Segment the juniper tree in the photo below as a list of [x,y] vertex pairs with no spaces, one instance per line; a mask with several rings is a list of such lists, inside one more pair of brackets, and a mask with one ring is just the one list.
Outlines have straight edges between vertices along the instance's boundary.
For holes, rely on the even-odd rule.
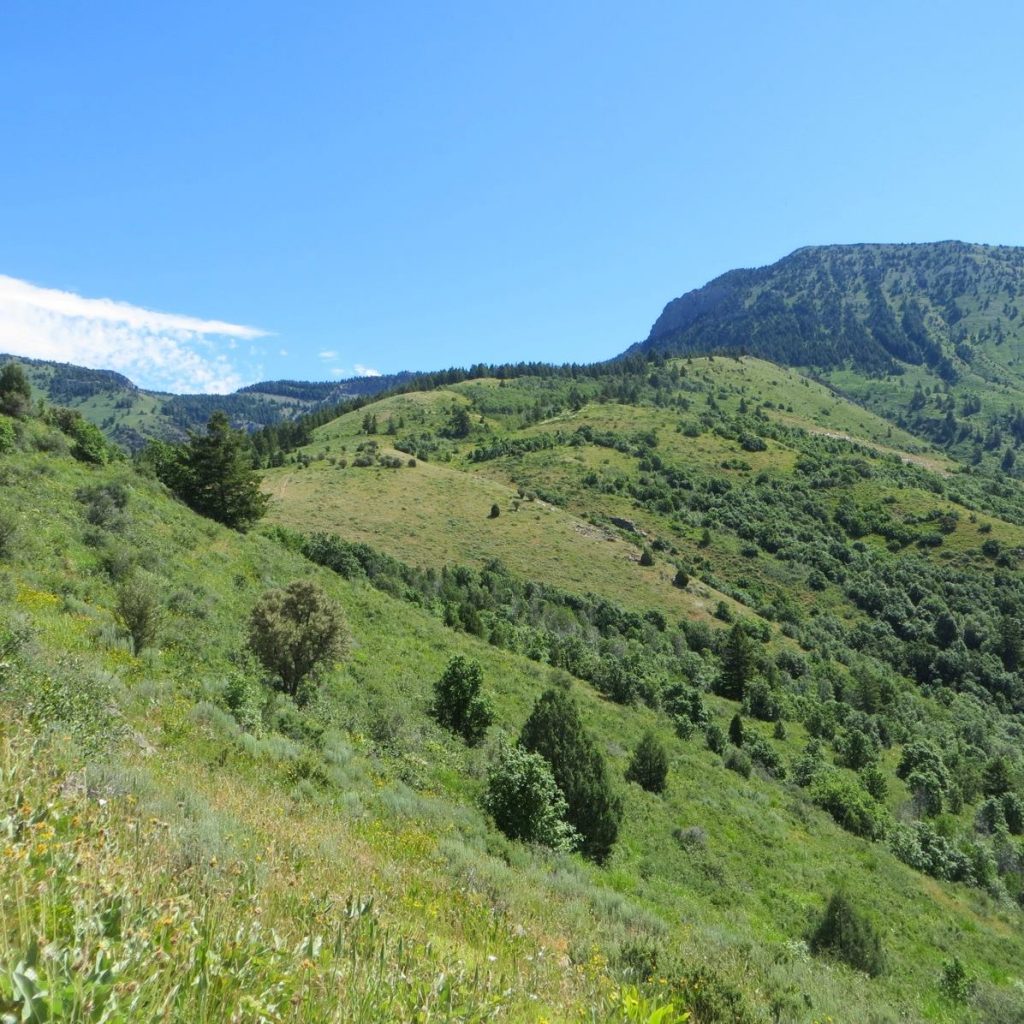
[[650,729],[643,736],[633,754],[625,775],[626,780],[635,782],[649,792],[660,793],[666,788],[668,769],[668,755],[663,745]]
[[26,416],[31,407],[31,387],[24,370],[20,363],[11,361],[4,364],[0,371],[0,413],[19,418]]
[[431,712],[440,724],[461,736],[468,745],[473,746],[481,741],[493,719],[493,712],[489,703],[481,691],[483,678],[481,665],[457,654],[450,661],[444,673],[434,684],[434,696]]
[[521,732],[520,743],[526,749],[540,754],[550,763],[554,777],[568,804],[566,818],[581,836],[581,851],[599,864],[607,859],[616,840],[623,812],[621,800],[611,788],[604,759],[590,735],[584,727],[577,707],[566,688],[549,688],[538,699]]
[[737,748],[741,748],[744,743],[744,725],[741,717],[737,712],[730,722],[728,730],[729,741]]
[[870,920],[855,908],[847,895],[837,891],[831,898],[821,921],[811,937],[810,946],[813,953],[830,955],[872,976],[881,975],[886,965],[880,938]]

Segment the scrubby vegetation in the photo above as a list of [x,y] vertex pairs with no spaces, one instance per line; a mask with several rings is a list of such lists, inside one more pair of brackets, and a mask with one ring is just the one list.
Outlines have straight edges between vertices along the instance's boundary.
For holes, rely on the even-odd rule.
[[264,667],[278,680],[283,691],[293,697],[299,694],[301,685],[312,676],[343,655],[348,647],[348,630],[341,611],[314,581],[300,580],[264,593],[256,603],[250,615],[248,635],[248,647]]
[[442,675],[434,684],[434,697],[431,712],[440,724],[461,736],[466,743],[472,746],[482,741],[493,719],[493,710],[482,690],[483,674],[479,663],[467,660],[463,655],[456,655],[450,662]]
[[[116,456],[84,459],[58,416],[33,408],[11,418],[4,455],[0,594],[6,836],[0,991],[3,1013],[164,1020],[276,1019],[623,1020],[761,1021],[1015,1019],[1022,938],[1024,780],[1020,752],[1024,657],[1024,496],[1015,483],[966,472],[797,375],[753,361],[649,359],[592,372],[438,381],[440,390],[399,394],[308,428],[307,442],[266,474],[270,524],[194,515],[159,480],[194,506],[173,467],[187,464],[185,449],[152,447],[135,469]],[[249,482],[255,456],[224,422],[211,428]],[[416,437],[416,472],[391,472],[391,464],[409,437]]]

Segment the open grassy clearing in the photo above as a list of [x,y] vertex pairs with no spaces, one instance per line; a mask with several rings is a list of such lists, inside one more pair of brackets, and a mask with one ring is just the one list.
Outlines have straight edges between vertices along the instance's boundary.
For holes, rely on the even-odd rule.
[[[438,568],[446,564],[482,564],[496,558],[522,577],[550,582],[566,589],[604,595],[636,610],[662,607],[671,615],[701,614],[726,596],[705,588],[702,594],[690,594],[672,586],[674,568],[664,565],[654,571],[639,568],[640,548],[612,532],[540,500],[520,501],[515,486],[464,473],[445,464],[419,462],[415,469],[338,468],[325,461],[314,461],[305,469],[286,467],[266,472],[264,488],[274,498],[267,521],[307,532],[330,531],[351,540],[361,540],[411,564]],[[501,515],[490,518],[491,504],[498,504]]]

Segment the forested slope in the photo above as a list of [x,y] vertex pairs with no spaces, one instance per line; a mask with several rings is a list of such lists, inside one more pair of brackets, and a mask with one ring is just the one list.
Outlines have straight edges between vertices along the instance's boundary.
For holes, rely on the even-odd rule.
[[1024,381],[1021,358],[1024,353],[1024,325],[1019,306],[1024,289],[1024,249],[949,242],[906,245],[837,245],[804,248],[765,268],[732,271],[668,303],[646,340],[630,350],[705,354],[715,352],[745,353],[814,371],[837,389],[912,431],[957,452],[964,460],[999,464],[1024,441]]

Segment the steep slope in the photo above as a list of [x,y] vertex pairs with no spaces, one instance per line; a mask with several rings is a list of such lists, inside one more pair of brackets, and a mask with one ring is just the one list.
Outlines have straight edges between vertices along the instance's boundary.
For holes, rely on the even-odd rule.
[[1018,304],[1024,289],[1024,249],[950,242],[907,245],[840,245],[802,248],[767,268],[732,271],[669,303],[653,326],[648,338],[629,351],[682,353],[743,352],[791,366],[810,368],[838,389],[911,430],[981,461],[991,452],[1002,458],[1008,444],[1016,449],[1024,438],[1024,363],[1024,322]]
[[[1002,755],[1011,758],[1020,788],[1019,728],[1024,696],[1019,637],[1024,606],[1024,491],[1010,481],[995,485],[807,377],[761,361],[718,357],[625,365],[603,377],[464,381],[441,391],[390,397],[318,429],[311,443],[265,479],[276,499],[270,518],[306,533],[327,530],[355,544],[334,549],[318,541],[312,556],[429,608],[454,626],[572,672],[624,706],[645,702],[687,736],[706,724],[686,709],[695,689],[742,698],[742,714],[801,723],[815,740],[791,767],[801,787],[854,833],[884,840],[899,857],[937,877],[969,877],[955,861],[986,835],[1002,850],[991,869],[975,867],[1019,902],[1024,892],[1020,842],[987,826],[998,800],[980,781]],[[679,651],[715,650],[724,665],[727,626],[737,618],[762,644],[762,680],[740,694],[724,689],[712,666]],[[819,777],[821,742],[831,747],[833,763],[853,770],[846,781],[874,788],[876,802],[855,807],[863,788],[840,791],[841,776]],[[642,617],[632,623],[597,610],[587,590]],[[914,773],[915,757],[934,751],[935,784]],[[875,785],[872,763],[899,769],[887,785]],[[941,833],[946,852],[936,861],[923,852]],[[779,776],[770,754],[755,744],[765,772]],[[1015,822],[1018,795],[1006,798]]]
[[[541,648],[588,608],[571,601],[556,615],[552,595],[534,583],[515,623],[526,651],[446,625],[438,579],[407,573],[391,595],[380,585],[388,568],[380,557],[338,574],[310,565],[287,534],[241,536],[196,517],[126,465],[88,466],[71,460],[44,424],[19,424],[14,447],[0,456],[3,556],[0,614],[4,838],[0,997],[2,1012],[65,1020],[88,1011],[134,1020],[530,1020],[646,1021],[669,999],[695,1021],[914,1020],[1009,1019],[1024,949],[1017,909],[981,888],[933,879],[901,862],[886,845],[849,834],[801,788],[763,771],[744,775],[654,707],[608,700],[579,678],[567,681],[628,805],[619,842],[605,867],[508,842],[491,826],[478,803],[499,729],[515,736],[538,694],[557,673]],[[301,706],[272,691],[242,652],[245,619],[261,592],[299,578],[315,578],[349,618],[354,651]],[[414,420],[423,448],[431,425],[459,424],[458,408],[474,403],[470,437],[437,441],[451,447],[450,471],[493,464],[468,455],[480,442],[541,436],[544,422],[512,429],[519,409],[569,399],[569,383],[477,382],[437,397],[410,395],[389,414]],[[696,684],[715,675],[719,658],[684,613],[642,585],[659,617],[627,616],[603,604],[612,661],[640,642]],[[882,932],[890,969],[876,980],[810,955],[803,940],[840,879]],[[480,662],[497,727],[481,748],[467,748],[428,716],[431,685],[454,653]],[[788,694],[785,729],[749,720],[747,728],[785,763],[798,760],[809,736],[804,718],[827,674],[824,662]],[[121,587],[132,579],[148,585],[163,610],[157,643],[135,655],[114,613]],[[659,797],[623,779],[629,753],[647,728],[655,728],[670,752],[669,788]],[[961,702],[930,700],[903,687],[887,718],[957,735]],[[965,1011],[944,994],[938,979],[955,955],[979,984],[976,1008]],[[414,484],[421,469],[334,465],[333,476],[345,487],[387,472]],[[879,754],[894,810],[909,798],[895,769],[903,740]],[[1001,743],[1003,722],[979,704],[971,721],[978,743]],[[744,394],[717,380],[680,393],[738,405]],[[722,730],[741,705],[705,691],[708,720]],[[320,447],[344,444],[349,422],[324,426]],[[491,570],[512,605],[527,591]],[[470,586],[469,574],[452,571],[450,587]],[[597,416],[579,393],[581,422]],[[636,416],[655,416],[662,407],[641,404]],[[789,638],[776,636],[766,650],[787,649]],[[498,486],[467,473],[468,485]]]

